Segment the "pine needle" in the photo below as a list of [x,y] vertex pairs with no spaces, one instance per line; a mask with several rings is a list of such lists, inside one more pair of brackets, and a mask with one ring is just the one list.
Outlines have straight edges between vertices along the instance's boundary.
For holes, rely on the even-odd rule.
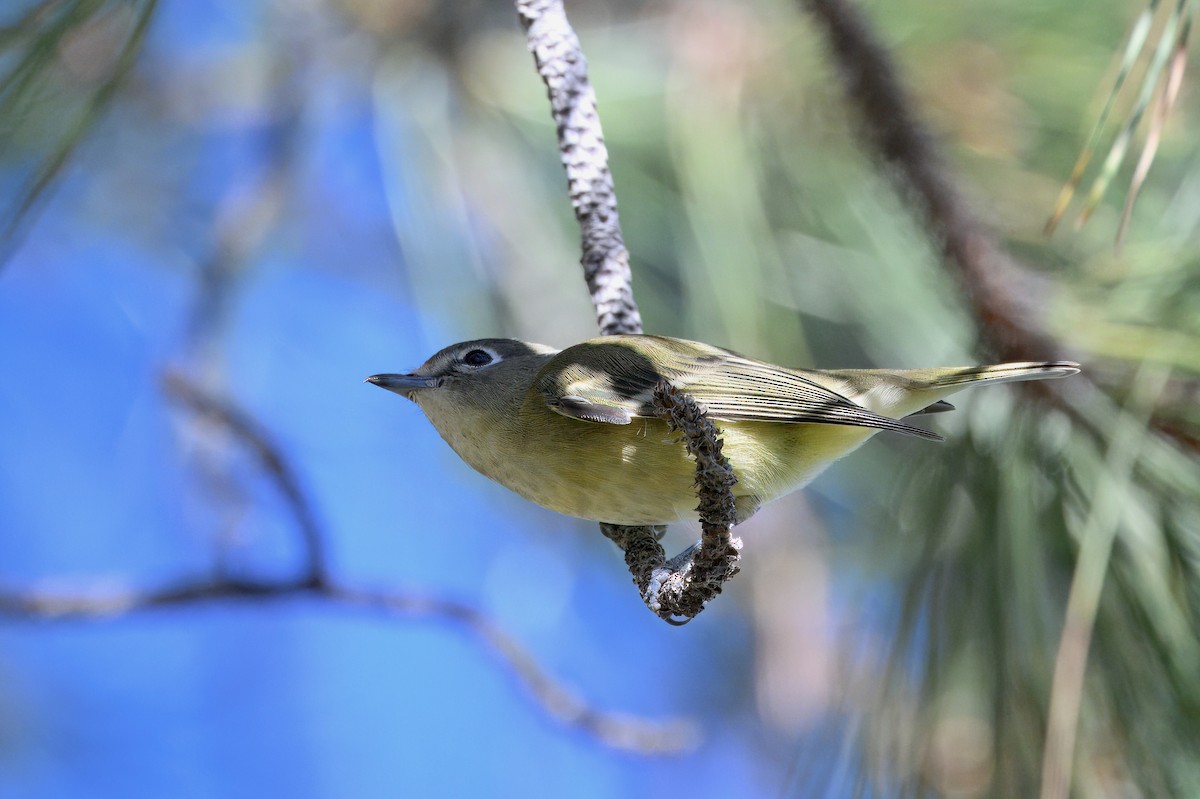
[[1168,70],[1168,74],[1154,108],[1145,144],[1131,180],[1118,229],[1115,248],[1121,250],[1136,200],[1156,154],[1163,129],[1178,96],[1187,62],[1187,48],[1191,25],[1191,17],[1183,20]]
[[1195,12],[1195,0],[1179,0],[1165,20],[1151,51],[1150,35],[1160,0],[1150,0],[1134,21],[1113,86],[1046,224],[1044,233],[1052,235],[1072,201],[1094,156],[1119,95],[1125,87],[1136,62],[1149,51],[1150,60],[1133,105],[1117,131],[1115,137],[1084,201],[1076,226],[1082,226],[1090,219],[1127,156],[1138,128],[1153,102],[1148,132],[1127,193],[1116,239],[1117,249],[1122,246],[1134,205],[1157,152],[1163,128],[1178,95],[1183,78],[1192,17]]
[[1125,48],[1119,69],[1104,106],[1093,126],[1084,147],[1077,158],[1070,177],[1060,192],[1054,211],[1044,228],[1047,235],[1053,233],[1070,203],[1094,154],[1102,132],[1115,105],[1116,100],[1146,43],[1160,0],[1149,0],[1148,5],[1136,19]]

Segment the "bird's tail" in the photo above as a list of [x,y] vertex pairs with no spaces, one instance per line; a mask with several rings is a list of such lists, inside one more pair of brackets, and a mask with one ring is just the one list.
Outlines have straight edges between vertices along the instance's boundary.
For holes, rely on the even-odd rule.
[[[906,374],[918,383],[925,382],[928,388],[948,388],[981,382],[1012,382],[1065,377],[1079,372],[1079,364],[1068,361],[1051,361],[1049,362],[1016,362],[984,366],[966,367],[958,369],[914,370]],[[926,370],[929,374],[924,382],[921,378]]]
[[835,391],[842,389],[857,403],[879,414],[897,418],[919,413],[933,413],[953,409],[949,403],[942,402],[943,398],[972,385],[1059,378],[1079,372],[1078,364],[1067,361],[1044,362],[1016,362],[984,366],[898,370],[843,370],[827,373],[845,382],[831,387]]

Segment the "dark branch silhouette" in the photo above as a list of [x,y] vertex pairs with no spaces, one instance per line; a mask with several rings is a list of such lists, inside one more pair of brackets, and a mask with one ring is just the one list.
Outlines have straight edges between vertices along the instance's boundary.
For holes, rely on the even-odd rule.
[[56,621],[93,620],[159,609],[176,608],[212,602],[263,603],[308,598],[347,609],[380,613],[391,617],[430,618],[455,622],[494,653],[547,713],[559,721],[582,730],[610,746],[643,754],[670,753],[693,748],[699,738],[695,725],[683,719],[658,723],[634,717],[597,711],[548,674],[528,652],[484,614],[466,604],[438,596],[356,589],[325,582],[315,584],[306,580],[277,582],[237,579],[184,581],[160,589],[116,591],[70,596],[29,592],[0,592],[0,616]]
[[[855,110],[865,148],[878,159],[900,194],[911,201],[927,232],[940,248],[943,263],[955,278],[977,324],[983,348],[996,357],[1006,360],[1038,360],[1062,357],[1061,346],[1046,333],[1029,302],[1041,294],[1029,287],[1033,277],[1028,269],[1010,255],[970,208],[932,138],[900,83],[896,65],[862,13],[847,0],[801,0],[827,40],[831,57],[842,79],[849,105]],[[1064,797],[1070,792],[1081,693],[1094,618],[1085,625],[1068,616],[1061,638],[1049,700],[1041,791],[1044,797]],[[1113,431],[1099,428],[1094,420],[1081,410],[1106,400],[1094,377],[1086,373],[1064,385],[1026,384],[1021,388],[1059,406],[1102,447],[1114,446]],[[1165,415],[1151,415],[1146,425],[1182,448],[1200,452],[1200,438]]]
[[[827,41],[831,60],[841,77],[849,107],[853,108],[866,151],[880,162],[899,194],[910,201],[928,234],[940,249],[943,264],[954,278],[977,326],[981,347],[991,357],[1013,361],[1068,359],[1060,343],[1047,334],[1039,317],[1038,301],[1044,294],[1038,276],[1010,254],[974,212],[938,148],[934,138],[901,83],[895,62],[863,13],[848,0],[801,0]],[[1020,384],[1017,390],[1050,400],[1101,442],[1107,437],[1079,408],[1095,390],[1095,377],[1086,370],[1076,379],[1059,383],[1033,382]],[[1151,428],[1183,448],[1200,453],[1200,437],[1164,414],[1155,414],[1150,421]]]
[[[560,153],[567,174],[569,197],[581,230],[584,274],[602,335],[642,332],[641,318],[633,296],[628,253],[621,233],[615,193],[594,92],[587,75],[586,60],[560,0],[517,0],[516,5],[538,73],[546,85]],[[668,622],[682,624],[694,617],[736,572],[741,543],[731,544],[730,531],[736,520],[730,484],[714,477],[718,471],[733,479],[727,460],[722,468],[714,468],[705,453],[721,452],[715,429],[695,403],[670,389],[655,393],[667,417],[685,432],[685,445],[697,463],[697,490],[701,508],[709,510],[702,542],[668,561],[659,542],[665,527],[601,524],[601,532],[623,550],[634,581],[648,607]],[[688,421],[684,421],[680,407],[687,407]]]
[[305,573],[298,584],[320,588],[328,583],[327,562],[323,536],[306,493],[302,490],[299,479],[262,426],[247,413],[204,392],[179,373],[167,372],[162,379],[163,390],[169,398],[180,404],[199,417],[207,418],[224,428],[245,447],[253,453],[262,469],[282,494],[286,505],[292,515],[305,548]]
[[847,101],[857,116],[861,136],[869,152],[879,159],[900,194],[911,202],[955,279],[979,326],[984,349],[1001,360],[1048,360],[1058,358],[1059,345],[1043,332],[1035,320],[1035,309],[1024,305],[1022,297],[1037,298],[1041,293],[1015,290],[1031,280],[978,219],[947,168],[933,138],[901,84],[895,63],[861,11],[846,0],[804,0],[804,4],[828,43],[830,55],[844,85]]

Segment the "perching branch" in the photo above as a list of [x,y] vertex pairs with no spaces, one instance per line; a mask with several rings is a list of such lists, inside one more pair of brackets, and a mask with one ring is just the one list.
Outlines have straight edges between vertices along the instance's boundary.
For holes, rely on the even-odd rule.
[[[616,199],[594,93],[587,76],[586,63],[578,38],[568,22],[561,0],[516,0],[516,5],[538,73],[546,84],[572,206],[581,229],[584,273],[602,335],[642,332],[641,320],[632,291],[629,258],[620,229]],[[667,561],[659,541],[665,529],[659,526],[627,526],[601,524],[601,532],[620,547],[644,601],[651,610],[670,623],[683,624],[698,614],[736,572],[741,543],[729,534],[737,516],[730,488],[734,479],[728,461],[720,455],[721,441],[701,408],[665,383],[656,387],[655,400],[673,430],[682,430],[688,451],[697,462],[697,488],[704,534],[700,544]]]
[[702,535],[699,543],[669,561],[657,541],[665,527],[624,527],[616,525],[601,525],[602,532],[625,550],[627,563],[644,601],[651,610],[671,624],[683,625],[701,612],[709,600],[720,593],[725,582],[738,572],[742,542],[730,533],[737,520],[737,510],[732,488],[738,482],[729,461],[721,452],[723,444],[715,427],[703,409],[691,398],[665,380],[655,386],[653,397],[656,414],[666,422],[671,432],[682,433],[683,444],[696,463],[696,479]]

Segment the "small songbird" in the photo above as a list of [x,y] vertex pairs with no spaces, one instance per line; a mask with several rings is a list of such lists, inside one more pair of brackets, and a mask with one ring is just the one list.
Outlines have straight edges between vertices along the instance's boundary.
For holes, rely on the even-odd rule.
[[740,522],[751,516],[762,504],[804,486],[824,468],[883,429],[939,441],[941,436],[899,420],[912,415],[953,409],[942,398],[973,384],[1063,377],[1079,371],[1072,362],[1027,362],[963,368],[804,370],[776,366],[705,344],[663,336],[619,335],[589,340],[562,350],[509,339],[481,339],[447,346],[410,374],[376,374],[366,380],[417,402],[444,440],[473,468],[535,503],[567,515],[622,525],[664,524],[695,516],[695,468],[680,441],[654,413],[652,390],[663,379],[699,402],[718,428],[737,479],[734,492]]

